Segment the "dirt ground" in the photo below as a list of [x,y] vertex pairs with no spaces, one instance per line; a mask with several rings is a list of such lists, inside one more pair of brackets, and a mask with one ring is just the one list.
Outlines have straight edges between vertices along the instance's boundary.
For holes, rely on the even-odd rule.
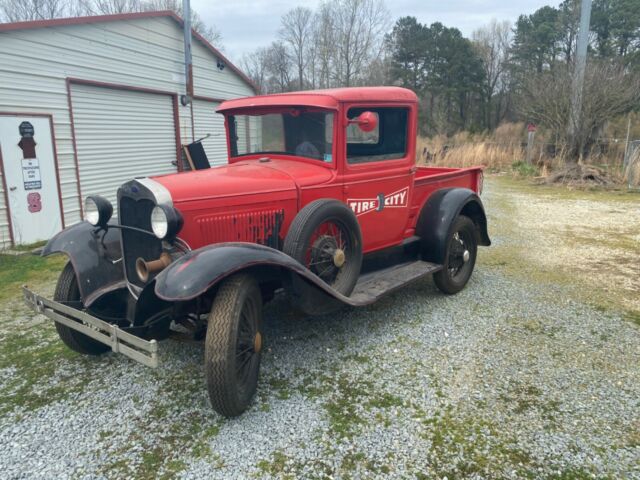
[[[491,227],[497,236],[495,248],[488,249],[484,259],[488,264],[505,268],[513,273],[519,273],[543,281],[563,283],[572,288],[575,294],[584,300],[605,307],[619,308],[636,316],[640,310],[640,193],[624,191],[570,190],[563,187],[538,186],[504,176],[494,176],[488,181],[493,182],[491,207],[488,211]],[[509,244],[501,242],[500,238],[509,238]]]

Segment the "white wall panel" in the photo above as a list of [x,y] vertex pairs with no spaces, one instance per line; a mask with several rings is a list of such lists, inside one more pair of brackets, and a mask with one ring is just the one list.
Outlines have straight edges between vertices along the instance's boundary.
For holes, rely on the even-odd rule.
[[202,141],[208,159],[211,165],[219,165],[227,163],[227,151],[226,136],[224,132],[224,117],[220,114],[216,113],[215,108],[220,104],[202,100],[195,100],[193,105],[194,113],[195,140],[211,134],[211,136]]
[[[61,183],[61,193],[66,224],[70,225],[80,220],[80,213],[66,84],[66,78],[70,77],[180,93],[184,93],[183,38],[181,29],[176,21],[169,17],[155,17],[11,31],[0,33],[0,112],[49,113],[53,115]],[[195,94],[224,100],[253,94],[251,87],[227,66],[222,71],[217,68],[217,57],[194,37],[193,52]],[[190,107],[179,107],[180,139],[185,143],[192,141]],[[4,197],[0,194],[0,247],[7,244],[8,232]],[[213,159],[226,159],[226,146],[221,157],[218,143],[212,141]],[[222,128],[222,120],[212,120],[210,125],[203,124],[202,129]],[[209,121],[208,112],[201,120]]]
[[109,199],[115,206],[117,189],[123,183],[138,176],[163,174],[176,172],[176,166],[171,163],[176,161],[176,148],[172,96],[166,95],[73,84],[71,90],[72,104],[77,151],[79,160],[79,172],[82,195],[99,194]]

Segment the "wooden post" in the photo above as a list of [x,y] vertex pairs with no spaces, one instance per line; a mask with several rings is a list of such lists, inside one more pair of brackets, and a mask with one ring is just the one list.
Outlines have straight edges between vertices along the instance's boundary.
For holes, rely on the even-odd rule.
[[526,155],[526,162],[529,164],[533,163],[531,161],[532,158],[534,145],[536,128],[534,124],[529,124],[527,128],[528,132],[528,137]]

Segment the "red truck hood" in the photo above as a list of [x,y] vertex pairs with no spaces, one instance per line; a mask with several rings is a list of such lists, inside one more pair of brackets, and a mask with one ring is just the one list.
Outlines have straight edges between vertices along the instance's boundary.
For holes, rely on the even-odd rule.
[[325,167],[304,162],[289,160],[274,160],[262,163],[257,160],[249,160],[203,170],[153,177],[153,179],[168,189],[175,203],[233,196],[296,190],[296,185],[303,186],[324,183],[330,180],[333,175],[332,171]]

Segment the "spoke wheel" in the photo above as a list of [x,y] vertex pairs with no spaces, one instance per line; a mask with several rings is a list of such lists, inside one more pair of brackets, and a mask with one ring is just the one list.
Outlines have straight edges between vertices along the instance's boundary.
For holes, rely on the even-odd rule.
[[339,201],[326,199],[314,201],[301,210],[294,220],[285,239],[283,251],[301,263],[326,283],[344,295],[350,295],[358,278],[362,262],[362,246],[360,229],[356,218],[351,209]]
[[350,237],[344,224],[336,219],[331,219],[319,225],[312,235],[305,257],[306,266],[314,273],[324,280],[327,284],[334,285],[339,281],[339,276],[344,274],[350,259],[354,256],[353,246],[350,241]]
[[205,370],[209,395],[213,408],[222,415],[232,417],[239,415],[245,411],[256,391],[258,381],[263,339],[261,330],[262,316],[262,301],[260,289],[254,278],[247,274],[238,274],[228,279],[220,286],[212,306],[208,321],[205,348]]
[[442,270],[434,274],[434,280],[438,288],[445,293],[450,294],[455,294],[464,288],[470,278],[474,268],[477,254],[477,240],[476,227],[472,220],[465,216],[460,215],[453,223],[451,230],[447,239],[446,256]]

